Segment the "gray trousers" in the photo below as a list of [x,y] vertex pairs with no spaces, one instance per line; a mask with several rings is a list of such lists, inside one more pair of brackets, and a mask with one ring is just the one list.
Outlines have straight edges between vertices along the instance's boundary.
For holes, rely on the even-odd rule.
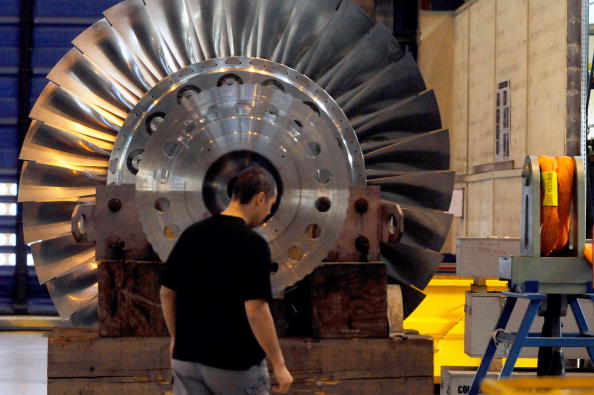
[[196,362],[191,362],[172,359],[173,383],[173,389],[174,395],[268,395],[270,388],[270,379],[265,358],[259,365],[255,365],[246,370],[231,370],[221,369],[204,365]]

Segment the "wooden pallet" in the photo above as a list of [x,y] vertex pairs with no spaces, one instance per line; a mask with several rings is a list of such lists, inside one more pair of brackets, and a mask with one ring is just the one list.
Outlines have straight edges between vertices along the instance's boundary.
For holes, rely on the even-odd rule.
[[[433,393],[433,343],[430,337],[414,336],[376,339],[280,339],[288,366],[296,379],[291,393],[308,394],[364,394],[429,395]],[[48,341],[48,394],[124,394],[128,395],[165,394],[171,391],[171,374],[168,353],[169,339],[165,337],[123,337],[115,338],[99,337],[95,331],[82,329],[60,329],[51,334]]]

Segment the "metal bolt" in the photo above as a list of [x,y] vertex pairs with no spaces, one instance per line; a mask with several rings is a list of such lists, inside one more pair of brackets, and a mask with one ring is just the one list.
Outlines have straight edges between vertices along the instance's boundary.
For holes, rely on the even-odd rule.
[[359,236],[355,241],[355,246],[359,252],[360,251],[362,254],[366,254],[369,252],[370,246],[369,240],[365,237],[363,236]]
[[122,205],[121,199],[113,198],[109,200],[108,205],[109,210],[113,212],[117,212],[121,209]]
[[362,214],[367,212],[369,208],[369,206],[368,202],[364,199],[358,199],[355,203],[355,208],[358,213]]

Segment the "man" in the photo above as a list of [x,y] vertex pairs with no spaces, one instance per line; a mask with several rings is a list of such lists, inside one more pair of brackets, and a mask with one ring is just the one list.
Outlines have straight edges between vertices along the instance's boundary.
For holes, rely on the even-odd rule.
[[192,225],[182,234],[167,260],[161,278],[161,303],[166,323],[171,336],[173,384],[175,394],[269,394],[270,381],[265,356],[270,360],[278,385],[272,390],[286,394],[293,380],[285,365],[268,303],[272,299],[270,280],[270,252],[267,241],[251,229],[260,225],[269,214],[276,199],[275,183],[269,173],[258,167],[252,167],[240,172],[233,186],[231,203],[223,212]]

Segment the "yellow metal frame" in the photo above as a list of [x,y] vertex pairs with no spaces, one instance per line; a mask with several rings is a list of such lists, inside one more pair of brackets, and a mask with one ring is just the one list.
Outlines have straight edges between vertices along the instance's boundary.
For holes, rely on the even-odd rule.
[[481,391],[488,395],[524,395],[528,393],[536,393],[548,395],[594,395],[594,378],[560,378],[543,377],[541,378],[514,378],[501,380],[485,379],[481,386]]

